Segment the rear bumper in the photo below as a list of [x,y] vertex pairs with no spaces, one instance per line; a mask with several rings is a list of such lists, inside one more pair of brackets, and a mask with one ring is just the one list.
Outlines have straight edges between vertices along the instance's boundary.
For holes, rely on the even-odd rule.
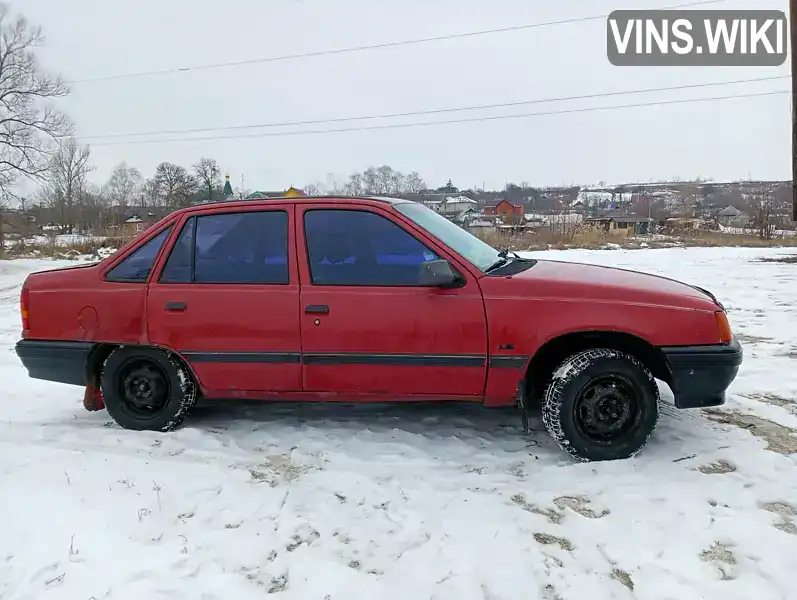
[[672,385],[676,407],[681,409],[719,406],[725,403],[725,392],[735,378],[743,359],[743,349],[735,338],[731,343],[722,345],[671,347],[661,348],[670,365],[673,377]]
[[72,385],[86,386],[86,366],[89,355],[94,345],[88,342],[75,342],[28,340],[20,340],[16,345],[16,352],[31,378]]

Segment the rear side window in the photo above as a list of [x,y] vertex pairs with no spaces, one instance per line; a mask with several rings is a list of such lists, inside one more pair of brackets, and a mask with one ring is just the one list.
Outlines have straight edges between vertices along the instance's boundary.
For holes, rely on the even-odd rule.
[[181,232],[161,275],[160,281],[164,283],[270,284],[289,284],[288,247],[288,216],[286,211],[263,211],[259,212],[227,213],[194,217],[188,221]]
[[173,227],[169,226],[136,250],[111,270],[106,277],[106,281],[119,282],[145,282],[147,279],[156,259],[172,228]]

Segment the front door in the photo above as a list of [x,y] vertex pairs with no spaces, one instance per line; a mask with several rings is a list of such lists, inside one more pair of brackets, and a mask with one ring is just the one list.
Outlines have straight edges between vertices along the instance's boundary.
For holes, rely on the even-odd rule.
[[307,241],[298,248],[301,282],[302,381],[304,391],[324,392],[376,393],[433,397],[448,396],[481,396],[485,386],[487,338],[485,308],[477,281],[463,269],[466,285],[455,289],[420,287],[418,283],[419,263],[436,258],[448,258],[388,218],[389,212],[368,206],[341,208],[330,205],[297,206],[297,239]]
[[294,244],[289,244],[293,223],[294,206],[287,204],[256,210],[203,213],[185,219],[179,237],[150,284],[147,301],[147,326],[150,341],[177,351],[189,361],[203,388],[217,394],[246,396],[247,392],[268,391],[301,391],[299,315],[299,289]]

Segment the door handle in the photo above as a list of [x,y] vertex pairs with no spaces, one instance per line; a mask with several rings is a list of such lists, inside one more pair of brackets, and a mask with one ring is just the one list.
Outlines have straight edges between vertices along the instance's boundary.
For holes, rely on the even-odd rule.
[[172,312],[181,312],[187,310],[187,304],[184,302],[165,302],[165,310]]
[[329,307],[326,305],[307,305],[305,308],[305,313],[310,314],[329,314]]

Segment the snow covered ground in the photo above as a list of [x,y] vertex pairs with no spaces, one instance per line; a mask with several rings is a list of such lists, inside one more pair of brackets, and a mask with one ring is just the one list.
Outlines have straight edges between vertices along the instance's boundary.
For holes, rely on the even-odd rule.
[[534,255],[621,266],[673,276],[708,288],[724,302],[745,346],[745,361],[727,406],[715,413],[666,409],[652,442],[635,460],[579,465],[558,449],[535,418],[530,435],[521,434],[519,417],[514,410],[485,410],[475,406],[232,405],[199,409],[181,430],[167,434],[127,432],[109,422],[108,414],[83,411],[81,389],[28,380],[12,348],[19,334],[18,289],[28,272],[53,265],[39,261],[0,262],[0,380],[5,389],[0,410],[0,599],[236,599],[262,598],[354,600],[674,599],[785,599],[797,597],[794,572],[797,561],[797,340],[797,264],[757,263],[758,257],[790,254],[785,250],[692,248],[687,249],[543,252]]

